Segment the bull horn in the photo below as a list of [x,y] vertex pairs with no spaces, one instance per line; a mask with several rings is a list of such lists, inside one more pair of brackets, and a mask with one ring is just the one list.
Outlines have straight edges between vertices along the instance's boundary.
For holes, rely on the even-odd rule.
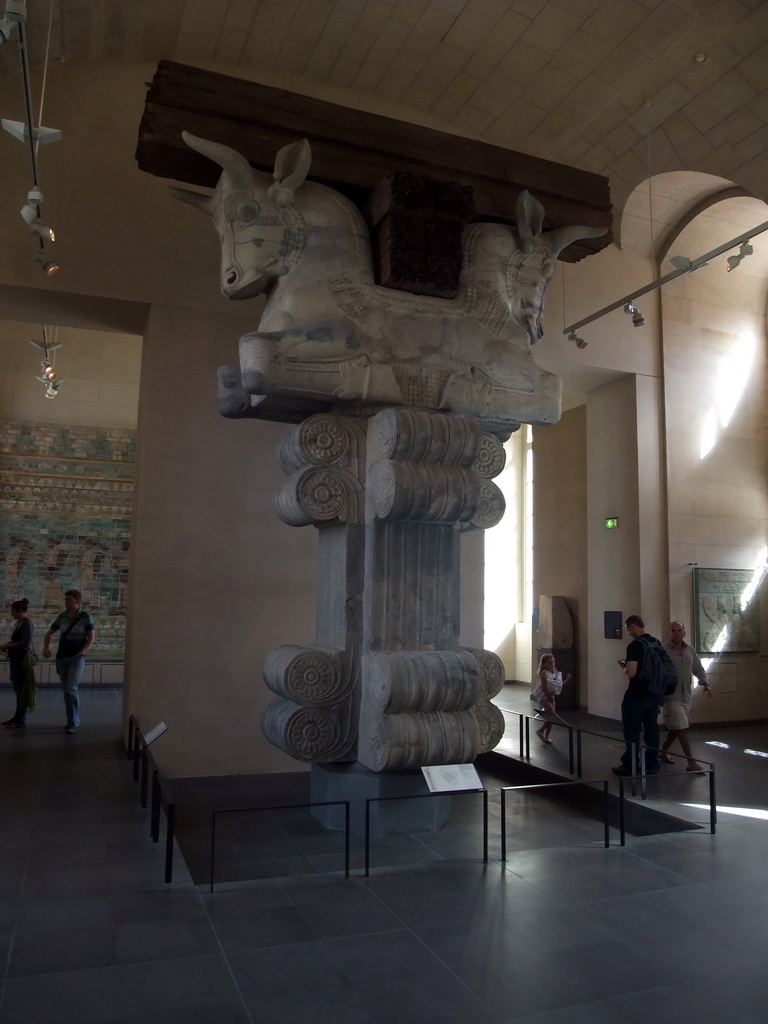
[[231,184],[236,187],[243,188],[253,187],[253,174],[252,169],[246,159],[234,149],[225,145],[198,137],[184,130],[181,135],[185,143],[192,149],[216,163],[228,174]]
[[543,240],[552,253],[556,255],[572,242],[581,239],[597,237],[604,235],[607,229],[599,227],[582,225],[570,225],[549,232],[545,235]]
[[170,195],[178,200],[194,207],[209,215],[213,214],[213,204],[212,197],[186,189],[170,186],[166,189]]

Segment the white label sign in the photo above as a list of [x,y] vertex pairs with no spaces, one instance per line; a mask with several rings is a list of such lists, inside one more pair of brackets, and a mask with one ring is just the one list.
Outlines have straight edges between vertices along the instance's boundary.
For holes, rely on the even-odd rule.
[[427,766],[421,768],[431,792],[441,792],[471,790],[483,790],[483,785],[474,766],[470,764],[457,764],[453,765]]
[[161,722],[144,735],[144,741],[146,746],[148,746],[168,729],[167,723]]

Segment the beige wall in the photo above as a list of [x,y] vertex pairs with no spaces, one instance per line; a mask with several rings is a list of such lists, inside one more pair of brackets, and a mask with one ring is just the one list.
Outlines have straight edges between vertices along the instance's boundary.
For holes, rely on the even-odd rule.
[[[534,549],[535,553],[533,597],[536,604],[540,595],[561,595],[567,598],[575,618],[579,659],[579,703],[586,703],[588,650],[587,579],[587,475],[586,452],[586,405],[580,405],[564,414],[558,424],[535,428],[533,434],[534,477],[533,488]],[[531,663],[529,675],[533,678],[535,665]],[[537,638],[534,632],[533,645],[537,646]]]
[[164,771],[172,776],[289,771],[301,766],[266,743],[260,732],[260,714],[271,696],[262,682],[261,671],[267,651],[283,643],[309,643],[314,639],[314,565],[316,537],[313,528],[291,528],[278,521],[273,498],[284,480],[274,453],[286,425],[222,419],[215,409],[216,366],[231,359],[233,343],[246,326],[239,318],[153,306],[144,340],[140,409],[126,697],[126,712],[136,713],[145,729],[163,719],[169,727],[154,751]]
[[30,344],[30,339],[42,340],[41,326],[28,323],[0,321],[0,364],[4,368],[0,380],[0,418],[8,420],[136,429],[142,338],[130,335],[63,328],[49,334],[49,341],[63,346],[53,354],[53,363],[62,382],[58,395],[53,399],[45,398],[43,385],[36,379],[41,373],[42,351]]
[[[724,255],[693,275],[681,278],[663,292],[663,312],[669,503],[669,573],[672,615],[687,623],[689,642],[693,637],[691,562],[700,567],[753,570],[761,579],[768,556],[768,371],[766,356],[766,242],[755,239],[756,256],[744,261],[733,273],[727,273]],[[768,685],[765,656],[768,651],[768,588],[763,584],[757,592],[761,608],[761,650],[753,653],[723,653],[712,659],[711,669],[717,698],[710,701],[698,696],[694,712],[698,722],[762,717],[768,714]],[[712,246],[713,225],[731,209],[747,225],[767,220],[768,208],[758,201],[741,200],[722,203],[692,224],[675,243],[676,251],[705,251]]]

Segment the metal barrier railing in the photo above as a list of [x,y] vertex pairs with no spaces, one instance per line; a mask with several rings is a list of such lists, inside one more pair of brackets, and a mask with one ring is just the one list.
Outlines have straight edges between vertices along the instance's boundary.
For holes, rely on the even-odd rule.
[[[715,771],[714,765],[710,764],[708,768],[701,771],[709,776],[709,816],[710,834],[716,834],[717,811],[716,802]],[[619,776],[619,817],[620,845],[625,846],[625,817],[624,788],[627,783],[635,780],[638,776]],[[648,777],[658,782],[662,779],[687,774],[678,770],[677,772],[665,772],[662,777],[655,773],[651,776],[642,776],[644,782]]]
[[159,843],[160,823],[160,811],[165,809],[166,817],[165,863],[164,881],[169,884],[172,880],[173,868],[173,849],[175,830],[175,818],[176,804],[172,796],[168,782],[162,776],[149,750],[135,716],[129,715],[128,732],[127,757],[133,764],[133,781],[140,781],[140,803],[143,809],[147,807],[148,799],[150,767],[152,773],[150,823],[150,835],[154,843]]
[[[621,790],[629,782],[632,797],[636,796],[639,783],[641,800],[647,799],[647,778],[670,778],[684,773],[666,771],[661,775],[648,775],[645,770],[645,761],[646,753],[653,749],[645,745],[630,743],[629,748],[632,771],[628,776],[618,776],[621,783]],[[617,739],[627,747],[626,741],[613,735],[606,734],[561,722],[552,721],[548,723],[569,732],[569,774],[575,775],[581,780],[583,768],[583,753],[582,736],[611,740],[615,743]],[[519,754],[521,759],[530,760],[530,723],[540,720],[521,712],[500,708],[504,715],[512,715],[518,718]],[[710,822],[716,821],[716,806],[714,802],[715,786],[714,782],[715,764],[703,759],[697,759],[706,767],[702,769],[702,774],[710,774]],[[670,755],[678,759],[682,755]],[[657,753],[661,753],[660,748],[655,748]]]
[[369,877],[370,851],[370,804],[402,800],[428,799],[441,797],[483,794],[483,863],[488,863],[488,795],[487,790],[472,789],[474,790],[440,791],[435,793],[399,795],[395,796],[366,798],[365,815],[365,868],[364,873],[365,877]]
[[345,852],[345,878],[350,878],[350,802],[345,800],[337,801],[313,802],[295,804],[234,808],[223,808],[212,811],[211,820],[210,892],[214,893],[215,863],[216,817],[221,814],[234,814],[250,812],[262,812],[293,809],[336,806],[345,806]]
[[[607,849],[610,845],[609,824],[610,806],[609,802],[608,781],[604,780],[583,781],[579,780],[562,782],[535,784],[527,784],[502,787],[500,791],[501,847],[501,861],[505,862],[507,858],[506,801],[506,792],[539,789],[550,789],[562,787],[596,785],[600,784],[603,788],[603,807],[604,845]],[[620,797],[621,806],[620,821],[623,821],[623,793]]]

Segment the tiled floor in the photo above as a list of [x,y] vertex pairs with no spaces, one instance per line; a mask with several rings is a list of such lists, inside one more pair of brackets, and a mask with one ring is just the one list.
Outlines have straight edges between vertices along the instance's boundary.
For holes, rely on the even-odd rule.
[[[243,829],[270,843],[267,874],[296,868],[297,874],[218,886],[214,894],[195,884],[177,852],[173,884],[163,885],[163,845],[154,845],[118,737],[120,691],[86,691],[83,701],[83,726],[76,737],[64,736],[60,696],[44,691],[27,735],[0,732],[2,827],[0,865],[0,960],[3,974],[0,1024],[234,1024],[487,1024],[617,1024],[657,1019],[714,1024],[765,1024],[768,999],[768,888],[765,878],[768,844],[768,760],[743,751],[768,747],[765,728],[719,730],[696,734],[696,752],[715,751],[723,801],[716,837],[702,830],[629,839],[627,847],[602,848],[600,827],[559,804],[515,797],[507,866],[498,861],[498,816],[491,814],[491,863],[480,863],[478,810],[468,798],[441,837],[390,837],[377,843],[368,880],[359,871],[360,841],[353,842],[353,877],[345,881],[339,867],[338,837],[320,837],[295,812],[270,825]],[[531,751],[537,759],[563,756],[560,746]],[[694,804],[702,782],[684,778]],[[707,738],[730,746],[708,749]]]

